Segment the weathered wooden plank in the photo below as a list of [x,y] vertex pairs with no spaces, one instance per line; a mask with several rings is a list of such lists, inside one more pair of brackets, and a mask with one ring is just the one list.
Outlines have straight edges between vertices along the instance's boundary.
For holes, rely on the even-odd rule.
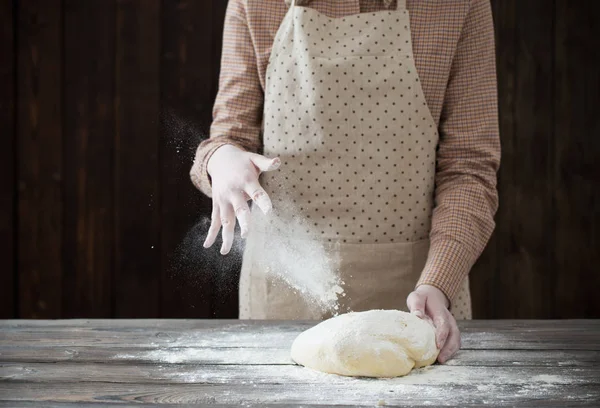
[[[242,365],[154,364],[108,364],[60,362],[55,364],[39,363],[0,363],[0,380],[5,381],[51,382],[56,383],[77,381],[81,382],[144,383],[166,383],[229,384],[234,385],[242,383],[273,384],[282,382],[289,385],[296,384],[312,384],[325,383],[332,387],[343,386],[352,383],[361,384],[369,381],[321,373],[295,365]],[[417,385],[435,384],[441,386],[472,384],[482,385],[498,383],[505,384],[600,385],[600,367],[571,368],[560,367],[496,367],[492,370],[486,367],[437,365],[422,369],[416,370],[406,377],[383,380],[379,382],[388,386],[412,384]]]
[[[513,191],[512,180],[514,176],[514,166],[510,165],[512,159],[505,156],[514,149],[515,117],[514,113],[516,65],[515,57],[516,13],[516,0],[492,0],[492,6],[495,31],[499,124],[502,151],[501,164],[498,175],[498,189],[500,204],[495,217],[496,225],[491,241],[488,245],[481,261],[476,264],[471,274],[473,282],[472,293],[474,317],[479,318],[499,318],[507,314],[503,312],[504,304],[504,299],[511,296],[511,292],[504,289],[505,271],[500,268],[501,264],[498,259],[502,257],[511,228],[506,222],[510,217],[515,208],[508,204]],[[478,310],[483,310],[488,312],[479,314]]]
[[[124,406],[123,402],[113,402],[103,401],[101,405],[97,402],[64,402],[60,403],[54,402],[44,401],[43,406],[45,408],[66,408],[77,407]],[[4,402],[0,401],[0,407],[20,408],[21,407],[40,407],[40,403],[33,401],[16,401]],[[198,405],[193,403],[189,404],[168,404],[160,403],[161,408],[198,407]],[[242,407],[280,408],[281,404],[252,404],[244,403]],[[216,404],[212,403],[209,405],[213,408],[238,408],[241,404]],[[135,408],[143,408],[156,407],[158,404],[135,403]],[[302,404],[302,407],[322,407],[322,405],[310,404]],[[354,407],[358,407],[358,405],[336,405],[336,408]]]
[[156,0],[119,0],[117,8],[116,81],[117,97],[116,124],[116,190],[115,197],[116,233],[115,238],[116,258],[114,293],[115,317],[153,317],[159,315],[160,249],[159,224],[159,166],[158,151],[159,129],[158,125],[160,98],[159,84],[160,46],[160,2]]
[[[14,319],[0,320],[0,336],[4,330],[42,330],[53,331],[66,329],[89,330],[111,329],[124,331],[161,330],[167,329],[172,330],[271,330],[276,331],[303,330],[319,322],[314,321],[245,320],[223,319],[66,319],[54,320]],[[589,334],[600,335],[600,319],[527,320],[466,320],[458,321],[458,325],[462,332],[473,331],[480,332],[484,331],[505,332],[509,333],[514,332],[542,333],[569,332],[577,333],[583,331]]]
[[[85,328],[76,329],[71,331],[59,330],[50,331],[42,330],[3,330],[0,340],[0,347],[18,344],[26,347],[30,345],[124,347],[254,347],[261,348],[267,344],[274,348],[288,348],[299,333],[311,324],[288,326],[282,325],[270,328],[257,326],[239,326],[233,325],[225,328],[176,330],[164,329],[124,329],[120,330],[106,329],[97,330]],[[463,349],[572,350],[598,350],[600,346],[598,331],[585,330],[573,331],[566,330],[542,332],[538,331],[506,332],[495,330],[483,332],[479,331],[463,330],[462,337]]]
[[[43,406],[45,408],[60,408],[83,407],[116,406],[124,406],[124,403],[119,401],[113,402],[104,400],[101,404],[97,402],[56,402],[44,401]],[[35,407],[40,408],[40,402],[32,401],[16,401],[4,402],[0,401],[0,407],[21,408]],[[164,403],[160,402],[160,408],[198,407],[198,405],[193,403],[189,404],[174,404]],[[280,408],[281,404],[250,404],[244,403],[243,407]],[[212,403],[209,405],[213,408],[238,408],[241,404],[220,404]],[[158,404],[150,404],[137,402],[133,405],[137,408],[145,408],[156,407]],[[322,405],[308,404],[302,404],[303,407],[322,407]],[[336,405],[336,408],[353,407],[357,407],[357,405]]]
[[65,109],[66,113],[65,134],[65,244],[64,291],[69,294],[63,298],[63,317],[110,317],[112,303],[113,240],[113,164],[114,142],[115,28],[115,1],[97,0],[88,1],[68,0],[64,2],[65,58]]
[[[0,347],[0,361],[5,363],[10,362],[71,362],[129,364],[156,364],[160,363],[226,365],[245,365],[252,364],[289,365],[294,363],[290,360],[290,348],[257,347],[167,347],[157,348],[129,347],[59,346],[26,346],[15,345]],[[600,351],[578,350],[468,350],[462,350],[446,364],[453,366],[480,366],[495,367],[500,366],[515,367],[519,366],[576,367],[600,366]]]
[[[600,397],[600,389],[589,374],[579,372],[557,373],[555,369],[534,372],[475,370],[469,368],[463,372],[434,370],[418,372],[400,379],[371,379],[347,378],[315,372],[302,367],[282,366],[255,366],[241,375],[237,368],[219,371],[190,371],[183,367],[156,367],[153,373],[134,373],[132,379],[145,376],[142,383],[125,382],[125,373],[105,374],[92,372],[107,381],[97,382],[74,381],[69,382],[53,381],[28,382],[21,378],[44,377],[42,367],[29,367],[10,374],[13,379],[0,382],[0,395],[3,400],[28,400],[62,402],[75,401],[112,401],[158,403],[268,403],[291,404],[316,403],[324,405],[350,404],[375,405],[383,401],[388,405],[477,405],[490,404],[515,405],[520,402],[530,406],[536,403],[559,402],[566,404],[597,402]],[[76,372],[86,378],[93,374],[77,364],[81,368]],[[65,375],[55,371],[46,374],[69,380]]]
[[[102,403],[94,402],[56,402],[44,401],[43,408],[68,408],[75,407],[124,406],[122,401],[111,402],[109,401],[102,401]],[[40,408],[40,402],[30,401],[16,401],[4,402],[0,401],[0,407],[21,408],[35,407]],[[167,408],[196,407],[199,406],[195,403],[185,404],[173,404],[160,402],[160,408]],[[257,404],[243,403],[242,407],[251,408],[249,407],[272,408],[281,408],[281,404]],[[226,404],[210,403],[211,408],[238,408],[241,404]],[[150,403],[150,404],[137,402],[133,405],[137,408],[144,408],[157,407],[157,404]],[[348,408],[361,406],[363,405],[336,405],[336,408]],[[312,404],[302,404],[302,407],[322,407],[322,405]]]
[[61,316],[62,289],[63,187],[62,88],[62,0],[32,0],[18,2],[18,76],[17,80],[18,92],[17,172],[18,182],[18,260],[19,316],[25,318],[57,318]]
[[[294,363],[289,358],[290,348],[258,348],[246,347],[212,348],[191,347],[179,348],[125,348],[95,347],[15,347],[0,347],[0,362],[65,362],[63,361],[94,363],[135,364],[169,363],[184,364],[225,364],[229,365],[236,364],[243,365],[254,364],[289,365]],[[577,361],[586,361],[593,358],[593,354],[580,355]],[[571,356],[573,361],[577,357]]]
[[554,267],[557,273],[551,277],[556,295],[551,298],[556,305],[556,317],[566,317],[579,316],[600,317],[600,297],[598,291],[600,280],[598,269],[600,262],[600,219],[598,215],[600,199],[600,172],[597,166],[600,159],[600,122],[597,117],[600,104],[600,63],[597,57],[600,29],[595,18],[600,12],[600,3],[593,1],[587,1],[576,4],[563,0],[556,3],[556,23],[554,40],[556,45],[555,68],[556,72],[555,91],[555,138],[553,147],[555,156],[554,174],[556,179],[555,194],[556,209]]
[[15,176],[15,119],[16,79],[15,64],[16,56],[14,42],[15,37],[14,32],[16,28],[13,22],[15,13],[14,2],[6,0],[0,2],[0,53],[3,57],[0,61],[0,120],[0,128],[4,135],[2,143],[3,147],[0,151],[0,243],[0,257],[3,267],[3,271],[0,275],[0,318],[15,318],[15,313],[15,252],[15,210],[14,199],[16,191]]
[[202,134],[206,133],[211,117],[212,100],[211,95],[211,66],[210,53],[213,42],[212,31],[212,19],[207,19],[215,2],[209,1],[199,2],[163,0],[161,13],[162,29],[161,82],[161,133],[160,146],[161,168],[161,223],[164,227],[161,236],[162,283],[161,288],[161,317],[211,317],[211,293],[214,289],[213,275],[204,270],[202,239],[194,235],[184,240],[186,232],[195,233],[194,227],[202,208],[210,205],[210,200],[195,189],[187,176]]
[[553,315],[552,277],[554,270],[551,258],[553,251],[553,225],[555,214],[552,208],[552,150],[553,129],[551,119],[553,115],[552,92],[553,77],[552,49],[553,8],[544,0],[498,2],[497,8],[502,14],[498,17],[501,40],[499,64],[501,99],[500,103],[502,142],[502,163],[499,177],[500,207],[497,219],[497,245],[499,267],[497,281],[494,290],[503,295],[497,299],[497,318],[539,318]]
[[[283,404],[275,403],[271,404],[259,403],[251,403],[244,401],[240,403],[227,404],[210,402],[204,405],[209,405],[214,408],[238,408],[240,405],[248,408],[252,407],[269,408],[280,408]],[[96,402],[64,402],[60,403],[44,401],[44,408],[67,408],[77,406],[89,407],[91,406],[98,407],[100,404]],[[538,401],[531,401],[521,404],[512,402],[511,406],[519,406],[536,407],[540,406],[547,407],[555,407],[564,408],[565,401],[537,400]],[[0,400],[0,408],[5,406],[10,408],[27,407],[40,407],[40,402],[24,401],[13,401],[4,403]],[[335,408],[349,408],[371,406],[384,406],[389,404],[384,404],[385,399],[369,405],[363,403],[351,404],[335,404]],[[198,407],[197,403],[183,404],[171,404],[160,402],[160,408],[185,407]],[[307,408],[323,407],[325,405],[316,403],[302,403],[300,407]],[[593,401],[589,402],[581,402],[571,403],[570,406],[595,406]],[[124,406],[123,402],[111,402],[103,401],[101,406]],[[143,408],[156,407],[156,404],[149,404],[136,402],[133,406]],[[405,406],[431,406],[431,401],[423,401],[425,402],[415,404],[414,402],[409,405],[405,404]],[[453,406],[447,404],[444,406]]]

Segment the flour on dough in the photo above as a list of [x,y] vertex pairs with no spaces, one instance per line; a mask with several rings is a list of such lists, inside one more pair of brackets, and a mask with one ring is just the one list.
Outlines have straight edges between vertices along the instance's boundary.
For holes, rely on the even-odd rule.
[[300,334],[292,344],[291,357],[298,364],[323,372],[349,376],[380,377],[393,377],[406,375],[414,368],[430,365],[436,360],[439,352],[436,346],[434,329],[431,324],[409,313],[397,310],[372,310],[361,312],[354,312],[340,315],[324,321]]

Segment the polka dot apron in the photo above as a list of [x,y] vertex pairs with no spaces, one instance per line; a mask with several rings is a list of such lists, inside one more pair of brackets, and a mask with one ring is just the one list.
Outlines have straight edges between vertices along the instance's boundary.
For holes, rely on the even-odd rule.
[[[398,0],[397,10],[357,14],[341,18],[331,18],[311,8],[298,6],[293,2],[276,34],[267,69],[263,129],[264,154],[269,157],[279,156],[282,160],[281,170],[261,174],[261,183],[273,201],[276,212],[272,217],[285,220],[287,239],[297,237],[292,246],[303,248],[312,244],[303,241],[308,236],[324,248],[344,283],[339,312],[375,309],[406,309],[406,298],[414,288],[427,259],[434,195],[434,181],[438,135],[436,124],[427,106],[413,58],[408,12],[404,0]],[[240,287],[240,318],[263,319],[323,319],[332,315],[269,273],[263,262],[271,251],[280,251],[277,240],[281,239],[269,217],[262,216],[254,205],[253,219],[244,254]],[[453,304],[452,312],[459,320],[472,318],[468,280],[465,280]]]

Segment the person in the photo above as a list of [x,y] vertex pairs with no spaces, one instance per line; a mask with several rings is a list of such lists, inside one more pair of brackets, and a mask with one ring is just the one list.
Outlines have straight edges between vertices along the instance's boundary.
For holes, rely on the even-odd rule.
[[274,0],[264,1],[230,0],[227,8],[223,41],[222,67],[209,138],[200,144],[190,173],[193,183],[213,200],[211,225],[204,247],[211,247],[222,228],[222,255],[230,252],[236,219],[246,240],[240,282],[240,318],[324,319],[293,290],[274,285],[258,261],[270,245],[264,224],[249,217],[259,211],[267,213],[280,201],[293,202],[301,217],[310,223],[322,243],[334,257],[344,285],[346,306],[351,310],[388,309],[407,309],[421,318],[431,319],[435,327],[440,362],[446,362],[460,347],[460,333],[455,320],[472,318],[468,274],[492,234],[498,202],[496,183],[500,159],[493,23],[489,0],[459,0],[436,2],[413,0]]

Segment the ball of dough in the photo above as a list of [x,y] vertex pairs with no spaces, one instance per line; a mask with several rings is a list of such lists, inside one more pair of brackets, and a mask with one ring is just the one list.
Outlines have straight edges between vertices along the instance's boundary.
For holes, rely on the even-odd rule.
[[291,357],[296,363],[319,371],[347,376],[382,377],[393,377],[406,375],[414,368],[430,365],[436,360],[439,352],[436,346],[434,328],[430,323],[409,313],[397,310],[372,310],[361,312],[353,312],[337,316],[324,321],[300,334],[292,344]]

